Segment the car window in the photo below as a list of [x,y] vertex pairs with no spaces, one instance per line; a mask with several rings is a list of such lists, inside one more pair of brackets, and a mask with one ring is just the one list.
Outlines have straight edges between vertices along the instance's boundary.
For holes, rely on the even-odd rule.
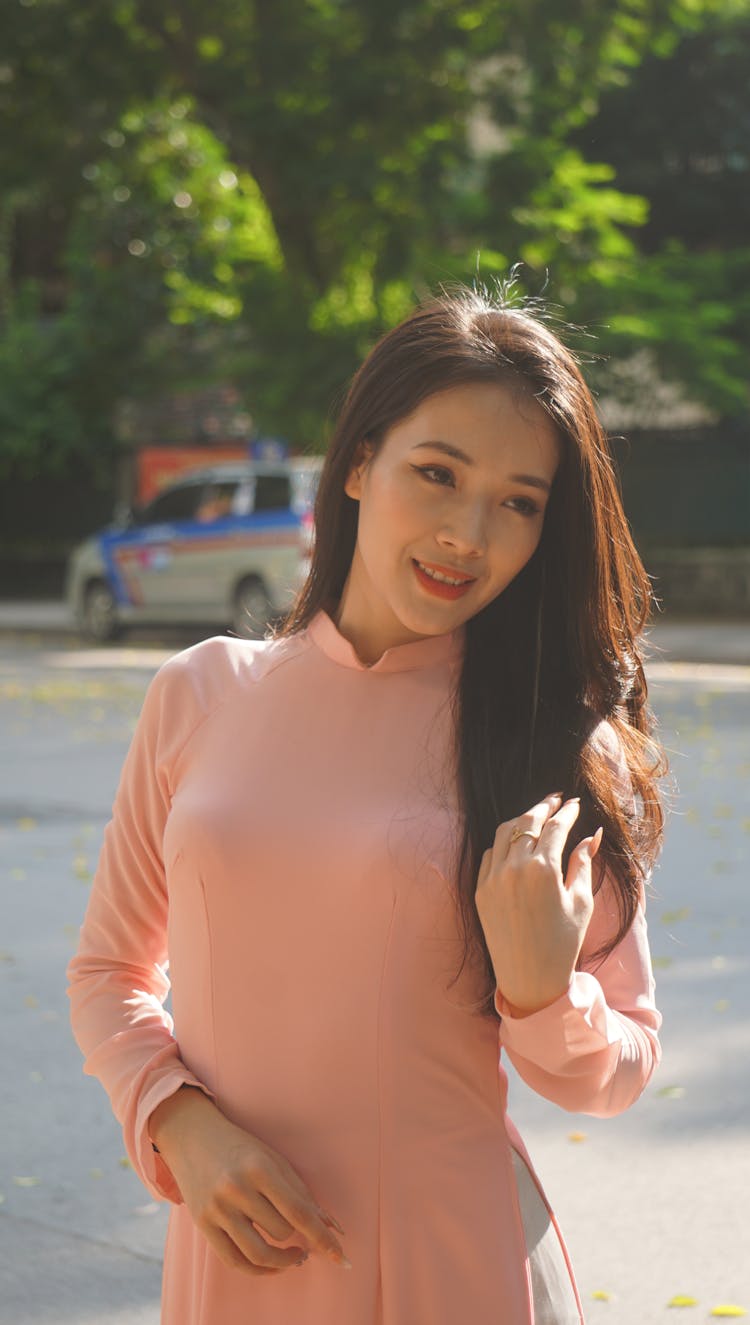
[[234,512],[234,502],[239,485],[237,481],[230,480],[226,481],[214,481],[209,483],[203,488],[201,499],[195,514],[195,519],[203,523],[208,523],[226,517]]
[[198,483],[176,485],[161,493],[146,507],[138,515],[138,525],[157,524],[195,518],[205,486]]
[[256,512],[289,508],[291,496],[289,476],[285,474],[266,475],[256,475],[255,488],[255,500],[254,507]]
[[320,469],[308,469],[292,470],[292,484],[293,492],[292,503],[294,511],[301,512],[313,508],[320,477]]

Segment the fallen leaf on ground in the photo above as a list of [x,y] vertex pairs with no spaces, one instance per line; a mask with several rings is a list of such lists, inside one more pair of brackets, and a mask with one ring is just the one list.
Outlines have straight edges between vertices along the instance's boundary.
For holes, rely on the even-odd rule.
[[698,1305],[698,1300],[693,1297],[685,1295],[675,1295],[667,1304],[668,1307],[692,1307]]
[[579,1143],[585,1141],[587,1138],[587,1134],[580,1132],[570,1132],[568,1136],[569,1141]]
[[658,1097],[667,1098],[682,1098],[685,1093],[685,1088],[677,1085],[663,1087],[656,1092]]
[[607,1301],[611,1301],[611,1294],[604,1290],[594,1290],[591,1295],[593,1300]]
[[40,1184],[41,1180],[39,1177],[31,1175],[32,1176],[13,1176],[12,1180],[15,1185],[24,1188],[29,1188]]
[[118,1161],[120,1167],[128,1169],[128,1168],[132,1168],[132,1164],[130,1160],[127,1156],[121,1156]]
[[689,918],[691,914],[691,909],[688,905],[678,909],[665,912],[660,916],[661,922],[665,924],[672,924]]
[[739,1317],[747,1315],[746,1309],[734,1304],[720,1304],[713,1308],[710,1314],[713,1317]]
[[94,1167],[89,1170],[89,1174],[91,1178],[99,1179],[104,1176],[104,1171],[100,1168]]
[[666,969],[672,964],[673,958],[666,956],[656,956],[652,958],[652,965],[654,969]]

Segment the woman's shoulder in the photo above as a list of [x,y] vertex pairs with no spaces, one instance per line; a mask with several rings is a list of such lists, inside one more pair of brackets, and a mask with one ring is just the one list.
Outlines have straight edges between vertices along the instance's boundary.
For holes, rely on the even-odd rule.
[[300,635],[255,640],[226,636],[212,636],[174,654],[161,665],[153,680],[160,688],[189,697],[204,711],[212,708],[235,691],[257,683],[288,659],[294,657],[307,647],[307,637]]

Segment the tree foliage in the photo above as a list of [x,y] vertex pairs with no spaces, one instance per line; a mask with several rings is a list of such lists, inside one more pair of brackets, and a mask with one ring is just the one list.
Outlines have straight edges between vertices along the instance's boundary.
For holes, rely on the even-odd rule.
[[[746,228],[736,227],[726,265],[715,240],[715,207],[700,186],[698,160],[721,155],[726,197],[746,185],[747,91],[739,71],[747,48],[748,4],[743,0],[621,0],[617,6],[572,0],[216,0],[210,5],[160,0],[18,0],[0,64],[0,168],[5,185],[0,208],[0,464],[32,472],[80,458],[104,472],[111,455],[113,410],[119,399],[193,381],[235,380],[259,425],[301,442],[322,444],[330,404],[373,339],[407,310],[418,292],[453,279],[491,278],[521,260],[521,278],[533,293],[544,287],[570,320],[592,322],[604,354],[650,345],[665,371],[721,410],[746,406],[743,362],[748,340]],[[697,68],[712,110],[692,141],[678,111]],[[696,168],[677,171],[694,224],[678,226],[665,164],[674,159]]]

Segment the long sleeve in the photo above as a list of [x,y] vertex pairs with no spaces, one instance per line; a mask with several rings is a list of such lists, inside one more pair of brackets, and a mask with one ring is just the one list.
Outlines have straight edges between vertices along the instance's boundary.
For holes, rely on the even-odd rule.
[[189,650],[165,663],[150,683],[121,775],[110,821],[107,826],[76,953],[67,969],[72,1031],[85,1058],[84,1072],[99,1079],[109,1096],[112,1109],[122,1127],[126,1151],[140,1179],[155,1198],[180,1203],[183,1198],[167,1166],[153,1148],[147,1122],[157,1105],[187,1082],[214,1098],[213,1092],[193,1075],[181,1058],[170,1015],[163,1006],[171,986],[166,974],[168,905],[162,842],[171,796],[171,771],[175,758],[204,715],[190,680]]
[[[494,1002],[501,1017],[500,1042],[519,1074],[535,1091],[569,1111],[609,1117],[628,1109],[644,1090],[662,1057],[658,1037],[662,1019],[654,1001],[654,986],[643,904],[639,903],[633,926],[594,974],[586,971],[575,971],[566,993],[549,1006],[524,1018],[514,1018],[504,1011],[505,1003],[498,991]],[[606,879],[594,902],[603,910],[612,890]]]
[[[567,991],[551,1005],[525,1017],[512,1017],[499,990],[495,992],[495,1006],[501,1018],[499,1040],[522,1079],[538,1093],[567,1110],[597,1116],[613,1116],[626,1110],[639,1098],[662,1059],[658,1035],[663,1019],[655,1004],[655,987],[647,933],[643,887],[635,918],[628,932],[595,971],[582,970],[574,972]],[[594,910],[581,951],[582,966],[601,943],[618,929],[617,903],[612,875],[608,870],[594,901]],[[622,758],[615,753],[616,772],[623,788],[629,783]],[[601,735],[611,744],[612,729],[603,723]]]

